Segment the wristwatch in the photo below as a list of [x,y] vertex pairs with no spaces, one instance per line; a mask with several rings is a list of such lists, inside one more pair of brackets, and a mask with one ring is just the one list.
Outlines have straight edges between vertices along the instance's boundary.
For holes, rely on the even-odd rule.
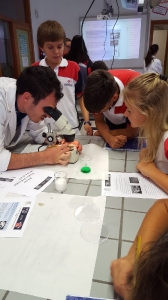
[[91,127],[91,122],[89,121],[84,121],[84,125],[87,124],[89,124]]

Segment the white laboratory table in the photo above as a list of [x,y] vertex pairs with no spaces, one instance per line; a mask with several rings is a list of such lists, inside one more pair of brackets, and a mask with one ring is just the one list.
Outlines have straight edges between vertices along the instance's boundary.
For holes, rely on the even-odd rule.
[[[113,284],[110,275],[110,264],[112,260],[120,257],[126,254],[134,239],[140,225],[148,209],[151,207],[155,200],[149,199],[123,198],[111,197],[107,197],[104,218],[104,222],[110,230],[110,235],[107,241],[99,245],[90,294],[91,297],[95,297],[109,299],[116,299],[119,297],[114,293]],[[109,171],[132,172],[136,171],[135,167],[138,160],[139,152],[119,151],[109,151]],[[65,193],[69,194],[85,196],[96,196],[101,195],[101,180],[84,180],[68,179],[68,188]],[[4,290],[0,290],[0,300],[41,300],[45,298],[40,298]],[[78,140],[84,145],[89,143],[93,143],[103,147],[105,142],[100,137],[78,136]],[[30,142],[29,138],[25,137],[25,140],[12,151],[19,153],[23,150],[26,145]],[[45,192],[51,193],[55,192],[54,185],[53,183],[46,188]],[[3,239],[1,239],[1,246],[3,243]]]

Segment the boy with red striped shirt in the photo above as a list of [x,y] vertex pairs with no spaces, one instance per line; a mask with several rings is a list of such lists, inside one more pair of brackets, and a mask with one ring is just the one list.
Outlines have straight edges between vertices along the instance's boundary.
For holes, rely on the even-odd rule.
[[87,79],[86,85],[84,91],[84,103],[86,108],[89,112],[94,114],[95,121],[98,132],[97,135],[101,135],[108,144],[113,148],[121,148],[126,143],[127,139],[133,139],[137,133],[137,129],[131,127],[128,120],[124,115],[126,108],[124,102],[123,103],[122,91],[124,88],[131,80],[140,75],[141,74],[132,70],[109,70],[97,69],[90,74]]
[[[85,123],[84,127],[88,135],[92,134],[92,130],[89,124],[89,114],[83,103],[82,91],[83,93],[83,80],[79,66],[75,62],[69,61],[63,58],[64,47],[66,36],[63,28],[58,22],[49,20],[42,23],[39,27],[37,33],[37,41],[38,45],[42,51],[46,54],[46,57],[39,62],[34,63],[33,65],[39,65],[49,67],[53,69],[62,85],[63,89],[62,91],[64,95],[60,102],[57,105],[57,107],[67,119],[72,127],[75,130],[76,134],[80,134],[78,127],[79,127],[76,108],[75,105],[75,96],[80,99],[78,100]],[[46,122],[51,124],[51,127],[54,122],[51,118],[47,118]]]

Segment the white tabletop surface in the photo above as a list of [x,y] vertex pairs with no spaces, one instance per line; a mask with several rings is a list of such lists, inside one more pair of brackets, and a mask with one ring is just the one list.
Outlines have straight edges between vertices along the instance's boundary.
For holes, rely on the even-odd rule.
[[[99,245],[92,281],[90,296],[108,299],[118,299],[118,296],[114,292],[112,280],[110,274],[110,264],[113,259],[125,255],[129,249],[134,239],[147,210],[151,207],[155,200],[151,199],[124,198],[108,197],[107,196],[104,217],[104,222],[110,230],[110,236],[107,241]],[[139,152],[119,151],[109,151],[109,171],[132,172],[136,172],[136,166],[138,159]],[[101,180],[84,180],[68,179],[68,187],[65,194],[76,195],[96,197],[101,195]],[[6,290],[2,288],[0,291],[0,299],[7,300],[36,300],[47,299],[43,297],[35,297]],[[89,143],[93,143],[102,147],[104,146],[104,141],[99,137],[79,136],[80,142],[84,145]],[[25,137],[25,141],[15,148],[13,151],[19,154],[30,141],[30,140]],[[54,183],[46,188],[45,192],[50,193],[55,193]],[[3,245],[3,239],[1,239],[1,245]],[[60,300],[58,299],[49,299],[52,300]],[[9,266],[9,273],[10,271],[10,264]]]

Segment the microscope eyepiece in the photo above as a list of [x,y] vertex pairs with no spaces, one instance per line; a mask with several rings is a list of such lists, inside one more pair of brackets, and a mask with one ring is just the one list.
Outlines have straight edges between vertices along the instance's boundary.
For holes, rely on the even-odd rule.
[[54,119],[56,121],[59,119],[62,114],[57,108],[53,109],[52,107],[48,106],[47,106],[43,108],[44,112]]

